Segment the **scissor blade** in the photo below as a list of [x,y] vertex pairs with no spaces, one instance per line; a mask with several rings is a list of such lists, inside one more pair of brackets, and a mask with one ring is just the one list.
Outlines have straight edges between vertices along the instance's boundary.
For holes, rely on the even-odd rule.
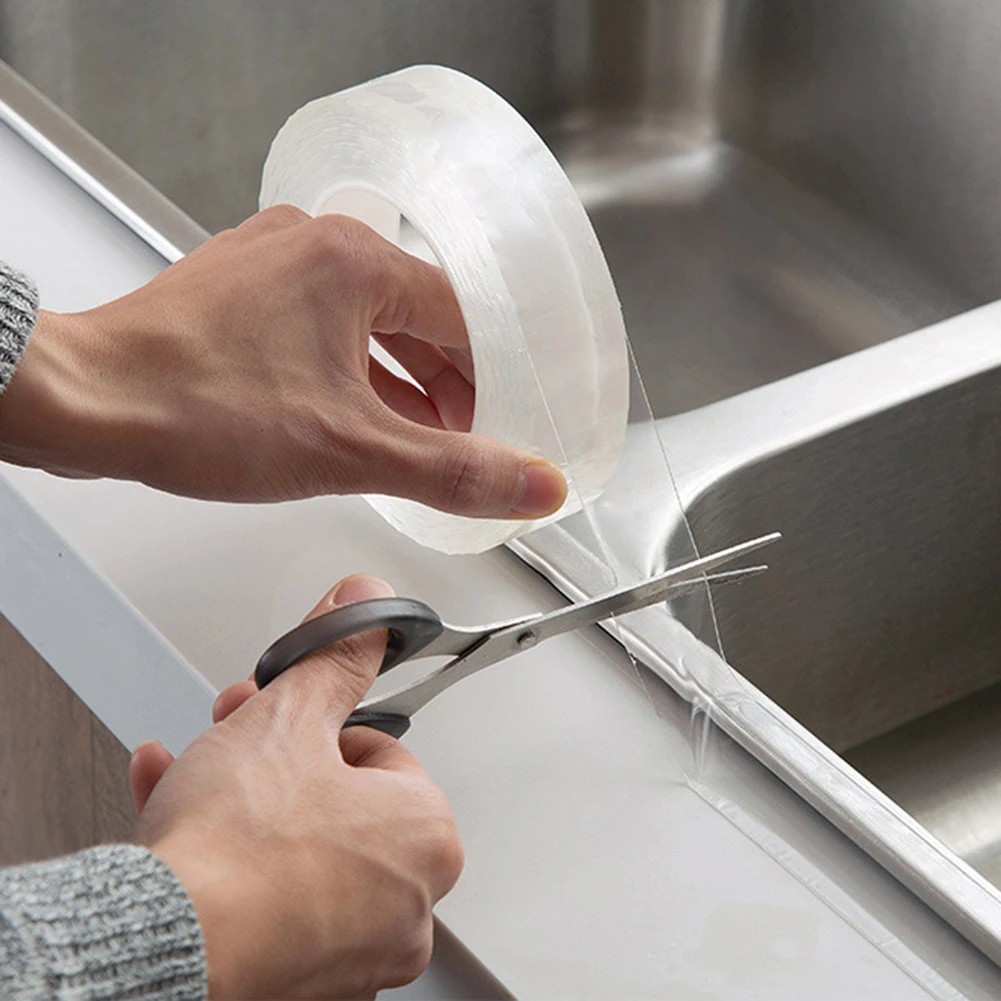
[[526,624],[538,641],[598,622],[613,615],[625,614],[681,595],[700,588],[707,582],[733,580],[760,572],[761,566],[715,574],[706,573],[738,557],[756,550],[782,537],[776,532],[740,544],[674,568],[658,576],[546,614]]
[[672,600],[690,591],[696,590],[705,584],[716,586],[721,586],[732,583],[740,583],[765,572],[770,568],[766,563],[733,570],[710,574],[703,578],[698,578],[679,583],[674,591],[669,594],[666,600]]
[[[458,643],[473,639],[473,643],[453,660],[424,677],[384,696],[367,699],[359,706],[359,710],[393,717],[394,724],[407,720],[430,700],[457,682],[544,639],[598,622],[612,615],[630,612],[702,587],[707,583],[725,583],[745,579],[768,568],[757,566],[712,574],[705,573],[745,553],[751,552],[780,538],[780,533],[772,533],[675,568],[654,578],[545,615],[532,617],[478,630],[461,630],[445,626],[449,637],[446,645],[453,651]],[[430,655],[433,644],[423,651],[424,656]]]

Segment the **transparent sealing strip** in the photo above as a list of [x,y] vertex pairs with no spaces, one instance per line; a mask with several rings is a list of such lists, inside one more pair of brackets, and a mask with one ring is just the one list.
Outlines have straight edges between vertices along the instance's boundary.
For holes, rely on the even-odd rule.
[[[699,553],[684,511],[661,433],[632,350],[629,354],[630,404],[625,446],[614,475],[602,495],[556,525],[546,526],[508,545],[573,598],[590,597],[619,586],[639,582],[704,555]],[[668,604],[641,610],[601,624],[624,646],[631,660],[636,683],[643,688],[651,708],[676,730],[680,705],[662,690],[664,680],[684,701],[689,718],[686,725],[688,755],[682,766],[682,775],[702,775],[711,740],[710,718],[713,695],[723,677],[733,673],[725,661],[708,585]],[[753,557],[740,565],[761,562]]]
[[[311,214],[344,213],[358,217],[394,240],[400,235],[399,216],[405,217],[433,252],[449,279],[466,322],[477,388],[471,431],[559,461],[574,489],[563,512],[598,495],[615,467],[625,431],[627,400],[625,333],[614,287],[590,222],[566,175],[535,131],[505,100],[472,78],[444,67],[416,66],[309,103],[287,121],[273,142],[262,174],[261,207],[288,201]],[[449,554],[481,553],[536,526],[530,521],[458,517],[396,497],[372,497],[368,501],[389,522],[418,543]]]
[[[625,615],[604,626],[628,651],[636,682],[664,725],[667,780],[681,782],[701,801],[772,858],[792,877],[913,980],[929,997],[949,1001],[965,996],[851,893],[767,821],[767,811],[747,810],[748,786],[745,771],[733,769],[734,745],[713,719],[744,715],[761,702],[760,694],[725,659],[708,586],[670,604]],[[670,443],[652,411],[634,355],[630,352],[630,417],[624,454],[606,493],[560,524],[548,526],[508,545],[572,597],[580,599],[620,585],[647,578],[707,553],[699,553],[677,488],[666,446]],[[765,548],[744,562],[767,562],[772,554]],[[814,823],[824,824],[805,803],[800,805]],[[754,578],[727,586],[754,587]]]

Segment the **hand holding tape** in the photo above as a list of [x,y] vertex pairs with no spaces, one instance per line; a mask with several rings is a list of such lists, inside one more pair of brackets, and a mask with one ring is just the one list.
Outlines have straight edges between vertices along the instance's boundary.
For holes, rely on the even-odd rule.
[[[310,103],[291,116],[276,136],[264,167],[260,205],[291,203],[313,215],[334,211],[362,219],[389,239],[397,239],[401,214],[423,238],[448,276],[466,321],[476,380],[476,401],[471,431],[547,457],[559,465],[569,484],[568,501],[548,522],[579,510],[602,491],[615,469],[623,445],[628,409],[628,357],[621,311],[609,271],[588,217],[568,178],[538,135],[512,107],[487,87],[454,70],[418,65]],[[396,528],[423,544],[450,553],[481,552],[539,526],[539,522],[480,520],[448,515],[399,498],[370,497],[373,507]]]

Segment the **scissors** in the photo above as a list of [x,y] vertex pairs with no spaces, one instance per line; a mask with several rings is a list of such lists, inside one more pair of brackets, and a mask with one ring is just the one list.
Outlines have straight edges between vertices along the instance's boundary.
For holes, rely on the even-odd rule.
[[379,675],[416,657],[452,656],[448,662],[415,681],[386,694],[365,699],[348,718],[343,726],[369,726],[399,738],[409,729],[411,717],[437,695],[472,674],[556,636],[695,591],[704,585],[740,581],[768,569],[764,564],[716,573],[706,573],[777,540],[782,536],[776,531],[670,569],[659,575],[544,614],[538,613],[476,628],[447,625],[425,602],[406,598],[379,598],[343,606],[303,623],[275,641],[260,658],[255,671],[255,681],[261,689],[301,659],[327,645],[368,630],[388,629],[387,647]]

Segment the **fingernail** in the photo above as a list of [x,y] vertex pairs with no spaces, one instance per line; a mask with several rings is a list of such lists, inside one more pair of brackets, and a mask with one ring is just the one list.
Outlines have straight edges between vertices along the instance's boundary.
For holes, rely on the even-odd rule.
[[563,504],[567,495],[567,484],[561,472],[555,465],[544,459],[534,459],[526,463],[522,471],[523,490],[521,498],[512,511],[512,515],[518,517],[533,518],[545,516],[558,510]]
[[395,593],[393,589],[388,583],[377,577],[363,574],[359,574],[348,577],[339,584],[331,595],[331,603],[341,606],[372,599],[390,597],[394,597]]

